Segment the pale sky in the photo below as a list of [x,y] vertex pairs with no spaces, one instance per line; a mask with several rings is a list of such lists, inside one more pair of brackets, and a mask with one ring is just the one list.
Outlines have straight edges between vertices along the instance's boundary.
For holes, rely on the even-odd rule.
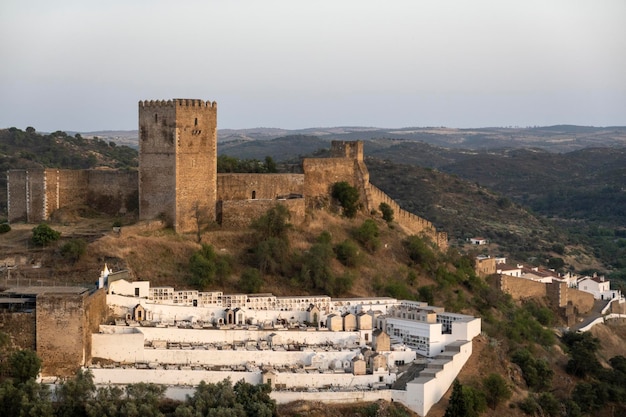
[[289,129],[342,126],[411,127],[435,126],[470,127],[570,124],[604,126],[626,125],[626,0],[406,0],[164,0],[39,0],[0,0],[0,128],[32,126],[41,131],[131,130],[137,128],[137,101],[147,99],[196,98],[218,102],[218,128],[280,127]]

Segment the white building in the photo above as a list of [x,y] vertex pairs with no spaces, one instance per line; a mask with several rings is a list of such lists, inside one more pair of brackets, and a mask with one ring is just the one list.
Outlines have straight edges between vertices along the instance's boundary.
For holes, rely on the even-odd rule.
[[[445,312],[443,308],[430,306],[423,302],[401,301],[387,297],[331,299],[327,296],[307,296],[277,297],[271,294],[225,294],[218,292],[179,291],[169,287],[150,288],[148,281],[131,282],[121,279],[108,284],[107,303],[118,325],[101,325],[99,333],[92,335],[92,357],[104,359],[107,366],[91,366],[96,384],[122,384],[150,382],[177,386],[220,381],[229,376],[234,382],[243,379],[252,383],[270,383],[277,391],[271,394],[282,401],[288,398],[289,389],[297,389],[300,396],[333,386],[318,401],[352,397],[352,391],[376,388],[376,397],[400,401],[423,415],[444,394],[471,354],[472,338],[480,333],[480,318]],[[397,378],[397,366],[415,361],[418,353],[430,358],[432,363],[404,391],[387,389]],[[373,350],[372,341],[380,333],[388,333],[386,347]],[[365,373],[353,365],[364,357],[370,357],[371,365]]]
[[579,290],[593,294],[595,299],[604,300],[621,299],[621,292],[618,290],[610,290],[610,281],[605,280],[604,276],[597,277],[595,274],[593,277],[584,277],[578,280],[578,288]]

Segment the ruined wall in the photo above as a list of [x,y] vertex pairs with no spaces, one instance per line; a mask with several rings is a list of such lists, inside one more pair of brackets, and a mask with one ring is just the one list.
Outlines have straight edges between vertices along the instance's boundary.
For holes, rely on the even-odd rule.
[[331,191],[333,183],[344,181],[355,187],[359,188],[360,185],[356,176],[355,163],[354,159],[342,158],[308,158],[303,160],[304,182],[304,193],[307,206],[315,208],[327,207],[330,200]]
[[27,349],[36,350],[36,330],[35,313],[18,313],[2,312],[0,315],[0,331],[1,331],[9,335],[14,346],[21,349]]
[[68,376],[73,375],[76,369],[84,363],[85,355],[84,337],[85,333],[84,313],[84,294],[39,294],[37,298],[36,317],[37,353],[42,360],[42,375],[55,375]]
[[293,224],[300,224],[304,221],[305,215],[305,199],[301,198],[280,200],[273,199],[257,200],[229,200],[218,202],[218,217],[223,228],[242,228],[249,227],[252,221],[260,217],[268,210],[277,204],[285,205],[288,208],[291,215],[289,222]]
[[248,174],[225,173],[217,175],[217,200],[232,200],[261,199],[274,199],[280,196],[287,196],[290,194],[304,195],[304,175],[300,174]]
[[500,275],[499,282],[500,289],[504,292],[509,294],[516,300],[534,297],[540,298],[547,296],[546,288],[546,284],[539,282],[532,281],[527,279],[514,277],[505,275]]
[[350,158],[358,160],[363,161],[363,141],[332,141],[331,143],[330,156],[333,158]]
[[89,364],[91,363],[92,343],[92,333],[99,333],[99,326],[106,321],[108,313],[108,306],[106,302],[106,290],[103,288],[94,292],[85,299],[84,318],[83,340],[85,356],[84,363]]

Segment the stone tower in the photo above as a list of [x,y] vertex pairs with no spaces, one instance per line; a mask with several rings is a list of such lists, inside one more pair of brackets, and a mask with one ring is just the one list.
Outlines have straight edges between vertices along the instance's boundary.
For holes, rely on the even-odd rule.
[[217,103],[193,99],[175,99],[166,101],[139,101],[139,202],[140,220],[163,218],[174,227],[177,232],[191,232],[196,230],[200,222],[214,221],[216,216],[217,160]]

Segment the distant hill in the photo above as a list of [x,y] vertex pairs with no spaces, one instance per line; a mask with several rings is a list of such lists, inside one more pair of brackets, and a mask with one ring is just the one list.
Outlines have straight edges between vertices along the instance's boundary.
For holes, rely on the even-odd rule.
[[[626,126],[601,127],[566,125],[557,125],[544,127],[491,127],[471,129],[463,129],[439,127],[414,127],[398,128],[352,127],[313,128],[293,130],[276,128],[222,129],[218,130],[218,140],[220,144],[233,141],[240,143],[259,140],[266,141],[282,137],[290,137],[303,135],[317,138],[324,141],[339,140],[363,140],[376,141],[380,139],[388,139],[398,141],[421,142],[439,147],[486,151],[504,148],[537,148],[559,153],[582,149],[589,147],[615,147],[626,146]],[[105,131],[80,133],[86,138],[98,137],[132,147],[137,147],[138,132],[134,131]],[[276,159],[282,159],[280,149],[267,145],[274,149],[271,153]]]

